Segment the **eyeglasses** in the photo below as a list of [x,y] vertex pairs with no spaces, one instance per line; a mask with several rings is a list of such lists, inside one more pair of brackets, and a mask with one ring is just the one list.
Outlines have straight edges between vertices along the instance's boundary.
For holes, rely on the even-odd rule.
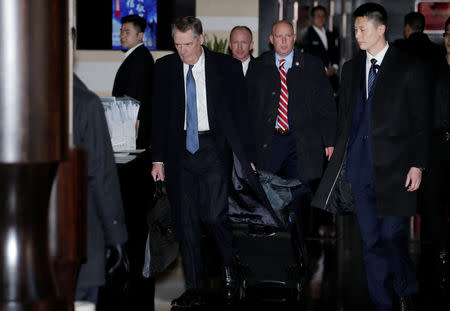
[[450,32],[444,32],[443,35],[444,38],[450,38]]

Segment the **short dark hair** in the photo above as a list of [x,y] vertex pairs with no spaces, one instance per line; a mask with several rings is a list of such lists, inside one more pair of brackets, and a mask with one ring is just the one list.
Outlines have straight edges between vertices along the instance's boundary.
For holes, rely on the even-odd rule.
[[230,37],[234,30],[243,30],[247,31],[250,35],[251,39],[253,39],[252,32],[249,27],[241,25],[239,25],[234,27],[233,27],[230,33]]
[[147,25],[146,20],[142,17],[138,15],[129,15],[121,18],[121,22],[123,26],[124,23],[132,23],[138,33],[143,32],[144,32]]
[[172,38],[175,31],[176,30],[180,31],[184,33],[188,31],[188,30],[192,30],[194,37],[198,37],[203,34],[203,29],[201,21],[199,19],[192,16],[186,16],[182,17],[176,18],[172,25]]
[[386,25],[387,21],[387,13],[385,9],[382,5],[375,3],[365,3],[360,6],[354,11],[353,16],[354,18],[361,17],[366,17],[377,25]]
[[424,15],[418,12],[410,12],[405,16],[404,21],[404,25],[409,25],[414,32],[423,32],[425,27],[425,19]]
[[326,14],[327,14],[327,10],[325,9],[326,8],[320,5],[313,7],[311,11],[311,16],[314,17],[314,16],[316,12],[316,11],[321,10]]
[[444,30],[446,30],[448,25],[449,25],[450,21],[450,16],[449,16],[446,21]]

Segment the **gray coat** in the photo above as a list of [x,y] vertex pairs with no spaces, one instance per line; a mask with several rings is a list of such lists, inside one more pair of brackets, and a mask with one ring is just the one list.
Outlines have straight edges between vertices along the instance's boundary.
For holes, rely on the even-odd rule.
[[127,239],[127,234],[116,165],[114,160],[112,147],[103,108],[99,98],[89,90],[78,77],[74,74],[73,101],[73,138],[75,146],[87,148],[88,154],[88,176],[87,185],[88,189],[87,220],[87,260],[81,267],[77,287],[97,287],[103,285],[105,281],[105,245],[123,244]]

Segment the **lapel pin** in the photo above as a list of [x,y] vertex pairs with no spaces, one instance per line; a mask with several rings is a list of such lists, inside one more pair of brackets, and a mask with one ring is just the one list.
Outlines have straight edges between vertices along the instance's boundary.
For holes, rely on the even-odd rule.
[[299,66],[299,62],[296,62],[295,65],[298,66]]

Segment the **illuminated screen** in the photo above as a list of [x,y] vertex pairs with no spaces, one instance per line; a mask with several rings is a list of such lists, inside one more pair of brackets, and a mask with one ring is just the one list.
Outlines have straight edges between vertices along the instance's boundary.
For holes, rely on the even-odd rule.
[[157,45],[157,0],[113,0],[112,13],[112,49],[125,49],[121,46],[120,39],[121,18],[128,15],[136,14],[144,18],[147,22],[147,26],[144,33],[143,43],[149,49],[156,49]]

